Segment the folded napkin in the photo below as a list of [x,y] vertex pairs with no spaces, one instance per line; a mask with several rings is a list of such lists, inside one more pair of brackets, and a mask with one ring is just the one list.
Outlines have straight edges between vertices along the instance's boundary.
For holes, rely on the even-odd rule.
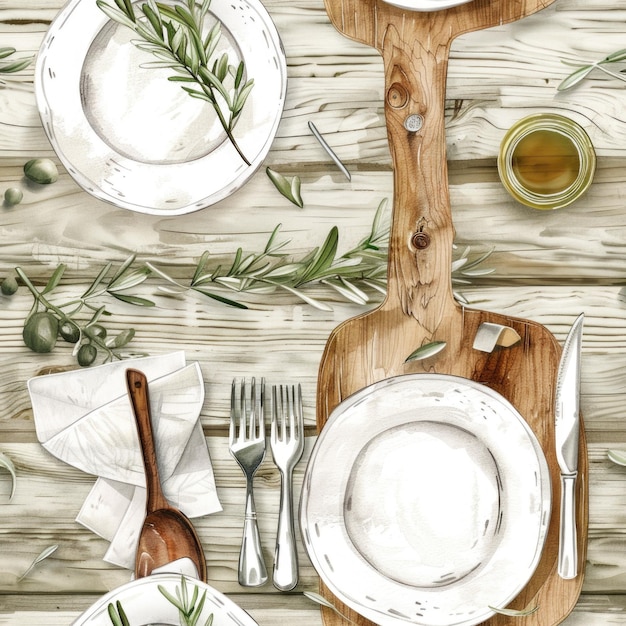
[[198,363],[186,365],[184,352],[177,352],[168,355],[120,361],[96,367],[32,378],[28,382],[37,435],[44,448],[62,461],[98,477],[76,518],[78,522],[111,543],[103,560],[122,567],[133,569],[137,542],[146,512],[145,474],[134,417],[126,389],[126,368],[143,370],[149,382],[150,404],[160,477],[164,493],[169,502],[191,518],[221,511],[210,459],[199,418],[204,398],[204,384]]

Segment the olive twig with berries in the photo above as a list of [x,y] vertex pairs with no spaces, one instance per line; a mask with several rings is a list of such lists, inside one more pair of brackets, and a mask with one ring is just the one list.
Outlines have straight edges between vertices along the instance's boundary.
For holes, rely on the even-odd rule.
[[[106,328],[102,323],[102,317],[112,315],[106,308],[98,303],[98,299],[109,296],[126,303],[147,307],[155,306],[152,301],[122,292],[138,285],[145,281],[151,271],[146,267],[130,268],[136,257],[132,256],[108,279],[113,264],[107,263],[87,289],[81,296],[60,304],[51,301],[50,295],[59,284],[66,268],[65,264],[60,264],[42,289],[38,290],[20,267],[15,268],[16,274],[32,294],[34,299],[32,307],[26,319],[22,335],[25,345],[36,353],[50,353],[55,346],[59,336],[65,341],[75,345],[73,352],[79,365],[88,366],[94,363],[99,353],[103,353],[106,361],[125,358],[121,351],[133,338],[136,331],[132,328],[126,329],[113,336],[109,336]],[[78,317],[79,313],[87,311],[91,314],[86,319]]]

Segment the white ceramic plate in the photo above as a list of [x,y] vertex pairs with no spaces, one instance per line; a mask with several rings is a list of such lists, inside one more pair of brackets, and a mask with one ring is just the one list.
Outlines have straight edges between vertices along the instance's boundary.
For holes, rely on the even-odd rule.
[[332,413],[318,439],[306,471],[300,513],[304,543],[315,568],[331,591],[343,602],[378,625],[396,626],[398,622],[434,626],[468,626],[479,623],[494,615],[491,607],[504,608],[528,582],[539,560],[548,527],[551,503],[550,474],[538,441],[514,407],[493,390],[472,381],[452,376],[423,374],[401,376],[380,381],[346,399]]
[[[144,63],[156,60],[149,52],[139,50],[129,41],[138,38],[131,30],[108,19],[93,0],[71,0],[56,18],[45,36],[38,56],[35,83],[38,108],[47,134],[59,158],[79,185],[96,197],[122,207],[145,213],[168,215],[184,214],[214,204],[242,186],[258,168],[269,150],[282,114],[286,90],[286,63],[283,48],[274,24],[259,0],[212,0],[210,13],[222,22],[222,35],[218,52],[228,52],[230,64],[237,65],[242,58],[246,66],[246,77],[256,82],[233,132],[250,165],[246,165],[224,133],[211,104],[191,97],[176,83],[167,80],[171,70],[142,67]],[[213,26],[207,19],[206,30]]]
[[[111,626],[108,610],[109,603],[120,602],[132,626],[180,626],[179,612],[174,605],[166,599],[159,589],[159,585],[166,589],[172,596],[176,597],[176,590],[181,584],[181,574],[156,574],[151,576],[135,580],[116,589],[103,596],[74,622],[71,626]],[[187,590],[191,598],[194,584],[199,590],[199,598],[206,592],[205,603],[198,624],[203,625],[212,613],[213,615],[213,626],[258,626],[251,616],[235,604],[230,599],[208,585],[192,578],[186,577]]]
[[399,7],[417,11],[429,12],[432,11],[437,11],[449,8],[469,2],[470,0],[384,0],[388,3]]

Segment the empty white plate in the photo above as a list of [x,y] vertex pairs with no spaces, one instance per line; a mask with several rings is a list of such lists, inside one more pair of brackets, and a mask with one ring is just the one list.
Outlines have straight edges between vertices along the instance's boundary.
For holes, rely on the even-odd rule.
[[493,390],[472,381],[452,376],[420,374],[385,379],[350,396],[332,412],[318,439],[306,471],[300,513],[304,542],[315,568],[331,591],[343,602],[378,625],[395,626],[400,622],[431,626],[468,626],[485,621],[495,612],[490,607],[503,608],[518,594],[532,575],[540,557],[548,527],[551,503],[550,476],[543,452],[531,430],[513,406]]

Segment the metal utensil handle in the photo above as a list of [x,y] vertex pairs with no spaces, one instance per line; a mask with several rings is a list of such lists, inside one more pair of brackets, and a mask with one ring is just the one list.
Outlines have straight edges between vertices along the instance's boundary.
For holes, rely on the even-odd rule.
[[277,535],[274,563],[273,578],[273,583],[276,588],[282,591],[289,591],[297,585],[298,579],[298,564],[293,509],[292,486],[292,472],[288,471],[281,474],[281,493]]
[[564,579],[572,579],[577,576],[578,568],[577,541],[576,516],[576,501],[575,490],[577,474],[561,475],[561,485],[562,491],[560,513],[560,528],[558,562],[558,572],[560,577]]
[[239,584],[243,586],[250,587],[261,586],[266,582],[268,577],[266,567],[263,559],[255,506],[253,492],[252,477],[248,477],[246,489],[246,503],[242,542],[241,547],[239,560],[238,575]]

